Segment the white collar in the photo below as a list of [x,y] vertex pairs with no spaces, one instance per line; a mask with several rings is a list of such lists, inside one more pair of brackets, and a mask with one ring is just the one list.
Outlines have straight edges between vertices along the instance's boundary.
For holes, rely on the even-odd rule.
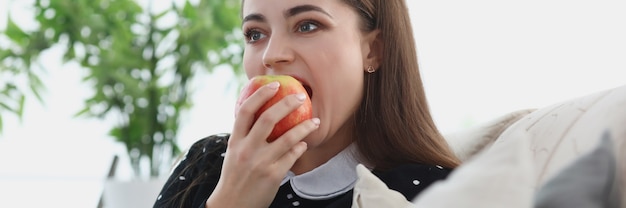
[[300,175],[296,175],[290,171],[288,173],[282,181],[281,185],[289,181],[295,193],[299,196],[306,199],[317,200],[329,199],[347,192],[353,188],[358,178],[356,171],[356,167],[359,163],[355,156],[357,150],[355,144],[351,144],[327,162],[316,168]]

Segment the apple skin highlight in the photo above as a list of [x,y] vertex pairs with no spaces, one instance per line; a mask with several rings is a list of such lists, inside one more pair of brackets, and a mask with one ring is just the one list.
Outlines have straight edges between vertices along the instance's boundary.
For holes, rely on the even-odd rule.
[[268,142],[272,142],[282,135],[287,131],[303,121],[307,120],[312,118],[312,106],[310,98],[302,84],[298,80],[291,76],[287,75],[262,75],[251,78],[242,90],[236,104],[236,109],[238,110],[241,104],[250,96],[261,87],[275,81],[280,83],[279,88],[274,96],[269,100],[255,113],[254,120],[256,122],[260,115],[270,107],[285,97],[292,94],[302,93],[307,96],[303,104],[276,123],[271,133],[267,139]]

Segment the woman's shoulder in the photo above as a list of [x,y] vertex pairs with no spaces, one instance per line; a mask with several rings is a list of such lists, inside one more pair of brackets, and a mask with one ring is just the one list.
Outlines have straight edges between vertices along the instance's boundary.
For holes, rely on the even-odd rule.
[[200,139],[195,142],[189,147],[185,153],[180,159],[178,163],[175,167],[180,169],[184,172],[182,169],[187,169],[191,168],[193,172],[204,172],[209,171],[214,172],[216,167],[221,167],[221,163],[223,159],[227,144],[230,134],[215,134]]
[[[172,171],[167,181],[164,185],[155,203],[154,207],[177,207],[181,205],[185,205],[185,207],[197,207],[203,203],[207,196],[211,194],[218,181],[223,161],[223,155],[226,150],[226,146],[229,136],[228,134],[217,134],[202,138],[193,143],[179,160]],[[182,196],[188,196],[184,193],[190,193],[187,199]]]
[[409,200],[415,198],[418,194],[437,181],[446,179],[453,169],[447,168],[437,165],[432,165],[417,163],[409,163],[407,164],[400,165],[385,171],[379,171],[375,170],[372,172],[391,189],[395,190],[401,193]]
[[219,134],[215,134],[207,136],[196,141],[190,146],[190,150],[196,150],[200,148],[207,147],[213,147],[222,146],[226,144],[230,136],[230,134],[226,133],[221,133]]
[[216,134],[208,136],[198,140],[191,145],[185,154],[185,158],[207,156],[211,157],[214,156],[223,156],[215,154],[220,154],[226,151],[226,145],[231,134],[222,133],[224,134]]

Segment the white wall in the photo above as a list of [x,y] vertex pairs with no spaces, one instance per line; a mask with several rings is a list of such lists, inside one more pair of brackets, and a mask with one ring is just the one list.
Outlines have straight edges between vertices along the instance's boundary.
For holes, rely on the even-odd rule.
[[435,118],[443,132],[463,128],[505,113],[520,109],[540,107],[566,99],[625,84],[626,58],[626,2],[614,0],[541,0],[507,1],[486,0],[464,1],[421,1],[407,0],[412,16],[422,74]]

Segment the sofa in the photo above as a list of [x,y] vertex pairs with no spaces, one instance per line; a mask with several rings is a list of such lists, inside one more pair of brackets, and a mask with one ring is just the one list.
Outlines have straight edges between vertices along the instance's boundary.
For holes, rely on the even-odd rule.
[[354,191],[353,207],[412,207],[429,208],[472,207],[489,208],[503,207],[512,208],[577,207],[592,208],[597,207],[626,208],[626,116],[626,85],[570,99],[537,109],[524,109],[506,114],[485,123],[466,129],[444,135],[454,152],[464,162],[447,179],[434,183],[415,199],[407,200],[398,193],[388,188],[365,168],[361,166],[357,167],[358,179]]

